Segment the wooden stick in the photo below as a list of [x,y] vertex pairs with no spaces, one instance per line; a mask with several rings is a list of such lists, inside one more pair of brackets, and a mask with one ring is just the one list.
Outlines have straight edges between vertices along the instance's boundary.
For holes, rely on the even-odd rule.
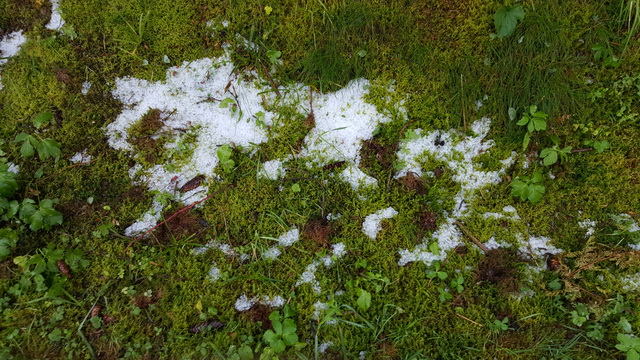
[[484,327],[485,326],[475,321],[470,319],[467,317],[458,313],[456,313],[456,317],[457,316],[476,325],[480,327]]
[[454,224],[456,225],[471,239],[485,254],[489,252],[489,249],[474,236],[461,222],[455,220]]
[[159,223],[134,239],[129,243],[123,252],[123,254],[136,242],[143,238],[149,233],[159,227],[166,223],[173,218],[182,213],[205,201],[224,190],[226,189],[224,188],[209,195],[203,199],[186,206],[173,214],[169,217],[163,221]]
[[281,94],[275,82],[271,76],[267,68],[263,62],[261,61],[263,60],[259,60],[260,63],[270,83],[270,84],[275,91],[278,97],[281,97]]

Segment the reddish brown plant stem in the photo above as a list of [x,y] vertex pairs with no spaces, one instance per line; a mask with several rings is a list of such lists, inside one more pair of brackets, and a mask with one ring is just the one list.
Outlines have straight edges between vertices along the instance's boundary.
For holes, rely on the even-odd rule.
[[209,195],[203,199],[193,203],[179,210],[164,220],[145,232],[134,239],[129,243],[123,252],[123,254],[126,253],[129,248],[135,243],[146,236],[146,235],[169,221],[180,214],[191,209],[192,208],[216,195],[226,189],[224,188]]

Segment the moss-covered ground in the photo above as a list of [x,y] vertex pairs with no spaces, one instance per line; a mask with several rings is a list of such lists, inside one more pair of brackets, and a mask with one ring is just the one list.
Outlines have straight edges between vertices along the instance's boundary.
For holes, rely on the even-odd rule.
[[[23,359],[50,358],[239,359],[254,358],[399,359],[623,359],[627,355],[616,347],[621,334],[637,334],[640,330],[640,253],[628,246],[640,240],[623,222],[640,220],[640,45],[622,10],[628,1],[571,0],[519,1],[526,14],[511,36],[493,40],[493,15],[504,1],[484,0],[284,0],[269,2],[253,0],[60,0],[60,9],[66,24],[59,32],[46,29],[51,7],[49,0],[0,0],[0,36],[22,29],[29,41],[0,69],[4,86],[0,93],[0,158],[19,165],[18,190],[9,200],[54,199],[64,221],[48,230],[33,231],[17,216],[2,215],[0,226],[18,231],[19,239],[0,263],[0,357]],[[283,122],[277,134],[254,153],[233,151],[234,168],[206,181],[213,196],[200,207],[181,213],[132,245],[123,231],[149,209],[154,194],[130,180],[128,170],[136,161],[145,165],[162,163],[167,155],[160,152],[170,136],[150,139],[159,126],[153,109],[133,128],[136,156],[110,148],[104,130],[123,109],[111,94],[118,77],[129,76],[154,81],[163,81],[168,66],[223,54],[227,42],[238,71],[253,71],[277,84],[303,83],[323,92],[336,91],[357,77],[373,82],[367,100],[392,117],[362,149],[360,169],[378,180],[378,189],[357,192],[336,177],[342,164],[309,169],[303,160],[290,162],[286,178],[274,182],[255,175],[260,162],[297,154],[312,125],[293,109],[278,108]],[[516,233],[548,237],[561,253],[532,258],[512,247],[483,253],[471,240],[449,252],[438,269],[418,261],[399,267],[399,249],[413,249],[445,222],[459,188],[446,164],[426,157],[422,168],[437,175],[396,179],[398,146],[411,130],[456,129],[469,136],[472,121],[486,116],[493,120],[488,137],[496,142],[491,150],[475,159],[481,169],[496,171],[513,150],[521,154],[498,183],[482,188],[473,199],[472,213],[462,219],[465,229],[483,243],[494,237],[516,244]],[[268,314],[285,309],[258,305],[247,311],[236,311],[236,299],[243,295],[284,297],[300,343],[276,354],[264,333],[277,327]],[[22,157],[15,136],[23,132],[57,140],[63,153],[57,158]],[[533,174],[535,168],[544,173],[545,195],[535,204],[511,196],[511,180]],[[515,123],[531,104],[548,114],[548,130],[534,135],[526,151],[521,150],[525,130]],[[348,252],[330,267],[319,266],[315,276],[322,290],[318,295],[308,284],[295,285],[310,263],[331,253],[331,244],[344,243]],[[261,254],[275,243],[271,241],[295,226],[301,238],[274,261],[261,260]],[[548,167],[540,164],[539,151],[553,146],[552,135],[575,150],[568,159]],[[399,215],[384,221],[375,241],[361,231],[366,216],[391,206]],[[506,206],[514,206],[521,220],[486,219],[482,214],[501,211]],[[600,44],[620,60],[618,66],[606,66],[591,49]],[[229,256],[217,247],[197,255],[193,250],[213,241],[232,245],[236,255]],[[83,150],[92,155],[92,161],[75,165],[67,160]],[[185,205],[167,199],[163,213],[166,219]],[[54,117],[38,130],[31,120],[45,111]],[[588,219],[597,223],[588,238],[579,224]],[[592,148],[593,141],[608,141],[611,147],[600,153]],[[281,52],[278,64],[267,69],[273,49]],[[209,271],[215,263],[221,276],[212,282]],[[256,44],[254,51],[242,46],[242,37]],[[86,95],[80,94],[84,81],[93,84]],[[509,116],[510,107],[518,112],[517,120]],[[403,101],[403,113],[391,105]],[[434,275],[434,271],[447,274],[446,280]],[[342,215],[326,221],[328,213]],[[217,320],[225,326],[206,326]]]

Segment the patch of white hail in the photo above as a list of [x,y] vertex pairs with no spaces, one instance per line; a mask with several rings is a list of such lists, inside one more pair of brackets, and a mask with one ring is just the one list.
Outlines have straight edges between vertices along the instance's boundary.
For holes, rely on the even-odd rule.
[[[186,135],[177,133],[176,129],[186,131],[197,138],[192,145],[193,154],[186,163],[157,165],[145,170],[137,164],[130,172],[132,179],[146,184],[149,190],[173,193],[176,199],[187,204],[203,199],[209,189],[205,186],[200,187],[198,192],[187,196],[177,194],[175,190],[197,175],[215,177],[215,169],[219,161],[216,152],[219,146],[230,144],[254,151],[256,146],[267,141],[267,127],[274,127],[276,113],[264,109],[264,103],[297,105],[302,114],[310,112],[301,105],[310,99],[307,88],[297,84],[279,90],[284,96],[278,99],[267,82],[258,78],[255,73],[248,73],[245,80],[237,74],[228,54],[214,59],[206,58],[169,68],[164,81],[154,82],[128,77],[116,79],[116,86],[111,95],[126,106],[115,121],[107,126],[108,144],[115,149],[133,152],[134,148],[127,132],[151,109],[161,110],[160,120],[164,126],[157,133],[171,133],[175,137],[164,146],[173,151]],[[309,166],[321,166],[338,161],[345,161],[349,164],[340,177],[355,189],[365,186],[376,186],[376,180],[359,170],[361,142],[371,138],[379,125],[392,119],[378,112],[374,106],[363,101],[370,85],[365,79],[353,80],[335,93],[319,94],[313,97],[315,126],[305,137],[303,149],[298,157],[306,159]],[[278,179],[286,174],[286,158],[265,163],[260,171],[259,176],[271,179]]]
[[51,4],[51,17],[49,23],[45,27],[50,30],[60,30],[64,26],[65,22],[62,17],[62,15],[59,6],[59,0],[50,0]]
[[299,230],[294,228],[283,234],[276,239],[271,239],[276,241],[278,244],[266,250],[262,254],[262,258],[269,260],[273,260],[277,258],[281,253],[280,247],[288,247],[292,245],[299,240]]
[[[471,212],[469,204],[478,190],[488,185],[501,182],[501,176],[514,162],[517,155],[514,151],[509,157],[501,161],[502,167],[496,171],[487,171],[478,169],[474,162],[475,158],[481,154],[489,151],[494,144],[493,140],[484,140],[490,129],[491,119],[483,118],[474,122],[471,127],[475,136],[465,136],[454,130],[446,131],[436,130],[423,134],[421,129],[415,130],[412,138],[402,143],[397,155],[399,163],[404,165],[394,176],[399,179],[411,172],[419,176],[433,176],[423,171],[421,163],[426,157],[443,162],[452,173],[453,180],[459,184],[462,189],[454,196],[455,206],[443,224],[428,238],[412,250],[404,249],[399,250],[400,257],[399,265],[403,266],[410,262],[421,261],[428,265],[434,261],[443,260],[446,256],[446,251],[451,250],[461,243],[461,233],[454,223]],[[429,248],[429,243],[437,241],[440,251],[434,254]],[[511,218],[516,219],[515,209],[505,207],[504,212],[512,213]],[[488,213],[487,217],[497,217],[505,215]]]
[[[167,70],[165,81],[154,82],[128,77],[116,79],[116,87],[111,94],[124,104],[125,108],[113,123],[107,126],[108,143],[112,148],[133,152],[133,147],[127,131],[151,109],[160,109],[163,128],[158,131],[176,133],[174,140],[165,146],[174,149],[184,136],[173,129],[183,129],[196,131],[196,139],[191,157],[184,165],[173,164],[175,169],[168,170],[162,165],[157,165],[145,170],[138,166],[131,174],[146,184],[150,190],[173,193],[188,181],[198,175],[215,176],[214,170],[218,163],[217,150],[219,146],[230,144],[248,149],[267,140],[265,126],[271,126],[274,114],[263,108],[263,98],[268,101],[270,95],[262,95],[265,88],[258,80],[248,81],[234,75],[234,67],[227,55],[214,59],[207,58],[185,63],[180,66],[172,67]],[[208,189],[202,185],[195,193],[175,194],[177,199],[187,204],[203,199]],[[260,123],[253,115],[262,112]],[[221,105],[224,100],[227,106]],[[139,227],[136,231],[145,230]]]
[[296,283],[295,287],[305,284],[309,283],[316,294],[321,294],[321,288],[319,283],[316,279],[315,274],[322,264],[325,267],[329,267],[333,265],[334,261],[343,257],[346,253],[346,249],[344,243],[338,243],[333,245],[332,246],[332,250],[333,256],[327,255],[321,258],[315,260],[307,266],[305,270],[301,275],[299,279]]
[[595,228],[597,224],[597,222],[593,220],[589,219],[588,219],[581,221],[578,223],[579,227],[587,231],[585,233],[585,238],[588,238],[595,234]]
[[278,180],[284,177],[286,173],[286,169],[284,168],[282,160],[270,160],[272,161],[267,161],[262,164],[262,167],[258,173],[258,177],[265,178],[271,180]]
[[92,85],[91,82],[85,81],[82,85],[81,94],[86,95],[87,95]]
[[83,163],[91,161],[92,157],[92,156],[87,153],[87,149],[86,149],[81,152],[79,152],[75,154],[69,160],[74,163]]
[[[19,51],[22,45],[26,42],[26,38],[21,31],[16,31],[6,35],[0,39],[0,70],[5,63],[8,62],[8,58],[15,56]],[[4,89],[1,80],[1,75],[0,77],[0,90]]]
[[286,301],[285,299],[279,296],[275,296],[271,297],[265,295],[251,298],[247,298],[246,294],[242,294],[235,302],[235,309],[240,312],[250,310],[255,304],[259,304],[267,306],[274,308],[277,307],[281,307],[285,305]]
[[391,218],[397,215],[399,213],[391,207],[389,207],[378,211],[373,214],[367,216],[364,221],[362,225],[362,230],[365,235],[374,240],[375,240],[377,234],[382,228],[382,220]]

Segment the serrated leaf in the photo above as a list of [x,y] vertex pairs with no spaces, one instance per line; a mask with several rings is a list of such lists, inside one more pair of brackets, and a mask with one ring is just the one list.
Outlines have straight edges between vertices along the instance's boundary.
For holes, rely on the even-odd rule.
[[36,145],[36,149],[41,160],[45,160],[49,157],[53,157],[55,158],[59,157],[61,153],[60,148],[60,144],[53,139],[47,138],[40,142]]
[[518,20],[523,20],[525,13],[523,7],[520,5],[513,6],[503,6],[495,13],[493,17],[498,39],[499,38],[503,38],[512,34],[515,30]]
[[533,115],[533,114],[537,112],[537,105],[531,105],[529,109],[529,113]]
[[528,188],[528,200],[533,204],[539,202],[542,198],[545,192],[545,187],[541,185],[529,185]]
[[543,163],[545,166],[549,166],[554,164],[556,163],[558,159],[558,155],[556,151],[550,151],[547,156],[543,156],[544,158]]
[[27,158],[32,156],[35,154],[34,147],[32,146],[30,141],[24,141],[20,149],[20,152],[21,156]]
[[[530,118],[528,116],[524,115],[517,123],[517,125],[522,126],[527,125],[527,124],[530,120]],[[515,112],[515,109],[514,110]]]
[[34,125],[36,129],[40,129],[43,125],[47,124],[53,117],[53,114],[50,112],[43,112],[36,116],[33,121]]
[[523,151],[525,151],[527,149],[531,139],[531,135],[530,133],[526,133],[523,140]]

